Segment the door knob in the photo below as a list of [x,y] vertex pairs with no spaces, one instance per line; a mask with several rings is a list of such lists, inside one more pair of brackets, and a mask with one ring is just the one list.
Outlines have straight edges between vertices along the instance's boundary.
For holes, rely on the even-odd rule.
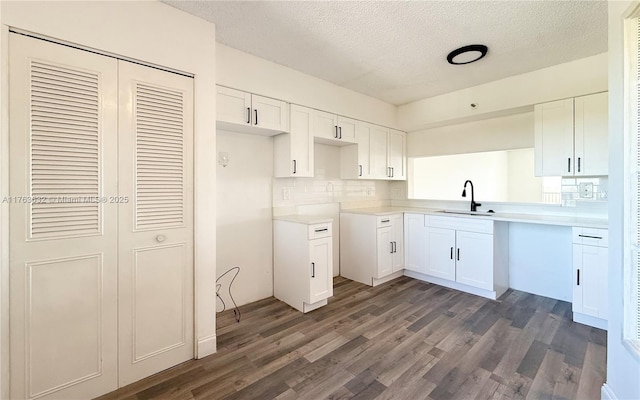
[[164,242],[166,239],[167,238],[163,235],[160,235],[156,236],[156,241],[160,243]]

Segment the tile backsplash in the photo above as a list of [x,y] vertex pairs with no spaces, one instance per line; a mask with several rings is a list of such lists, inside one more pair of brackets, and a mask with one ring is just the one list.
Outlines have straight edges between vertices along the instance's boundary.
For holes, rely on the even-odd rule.
[[304,178],[273,178],[273,207],[286,207],[304,205],[380,200],[389,199],[389,182],[383,181],[325,179]]
[[575,207],[578,202],[606,202],[608,197],[608,176],[602,176],[600,177],[577,177],[573,178],[569,177],[562,178],[561,187],[562,205],[568,207]]

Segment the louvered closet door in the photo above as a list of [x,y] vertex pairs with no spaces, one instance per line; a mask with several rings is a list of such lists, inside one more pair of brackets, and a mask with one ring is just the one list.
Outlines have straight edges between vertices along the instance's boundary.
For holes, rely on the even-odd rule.
[[10,360],[11,398],[67,399],[90,398],[117,388],[117,204],[97,201],[102,196],[114,196],[117,192],[116,174],[112,173],[117,167],[117,60],[23,36],[12,34],[10,40],[10,197],[4,201],[10,201]]
[[119,191],[121,195],[119,237],[119,314],[120,338],[119,381],[121,386],[193,358],[193,183],[192,162],[193,79],[122,61],[119,65],[120,112],[119,117]]

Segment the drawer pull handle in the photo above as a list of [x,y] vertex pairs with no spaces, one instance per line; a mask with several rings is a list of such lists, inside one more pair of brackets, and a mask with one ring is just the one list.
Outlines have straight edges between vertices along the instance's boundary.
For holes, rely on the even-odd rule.
[[296,174],[297,172],[297,161],[295,160],[293,160],[293,174]]
[[335,129],[334,139],[335,137],[337,140],[338,136],[338,127],[336,124]]
[[450,259],[453,260],[453,247],[451,247],[450,250]]
[[163,235],[159,235],[157,236],[156,237],[156,241],[159,243],[161,243],[165,241],[166,239],[167,238]]
[[584,235],[580,234],[577,236],[585,238],[598,239],[602,239],[602,237],[600,236]]
[[315,263],[313,262],[311,263],[312,269],[312,273],[311,277],[314,278],[315,278]]
[[251,122],[251,109],[249,106],[247,109],[247,123],[250,124]]
[[325,232],[328,231],[328,228],[323,228],[319,229],[315,229],[316,234],[317,233],[321,232]]
[[457,261],[460,261],[460,250],[458,247],[457,252]]
[[362,176],[362,165],[359,165],[359,176]]
[[580,271],[581,270],[577,269],[577,286],[580,286]]
[[568,172],[571,172],[571,158],[568,158]]
[[388,219],[384,219],[386,220],[381,220],[381,223],[388,223],[391,221]]
[[337,128],[339,129],[339,139],[342,139],[341,127]]
[[254,109],[255,115],[255,119],[254,124],[257,125],[258,125],[258,110],[256,109]]

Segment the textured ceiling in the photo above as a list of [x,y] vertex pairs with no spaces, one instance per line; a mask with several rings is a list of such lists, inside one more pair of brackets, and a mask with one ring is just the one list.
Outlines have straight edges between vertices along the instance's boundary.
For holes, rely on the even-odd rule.
[[[340,1],[164,1],[170,5],[215,23],[218,41],[226,45],[373,97],[398,105],[600,53],[607,51],[607,1],[376,1],[372,2]],[[487,44],[490,53],[483,60],[469,65],[451,66],[446,61],[446,55],[455,48],[474,43]]]

